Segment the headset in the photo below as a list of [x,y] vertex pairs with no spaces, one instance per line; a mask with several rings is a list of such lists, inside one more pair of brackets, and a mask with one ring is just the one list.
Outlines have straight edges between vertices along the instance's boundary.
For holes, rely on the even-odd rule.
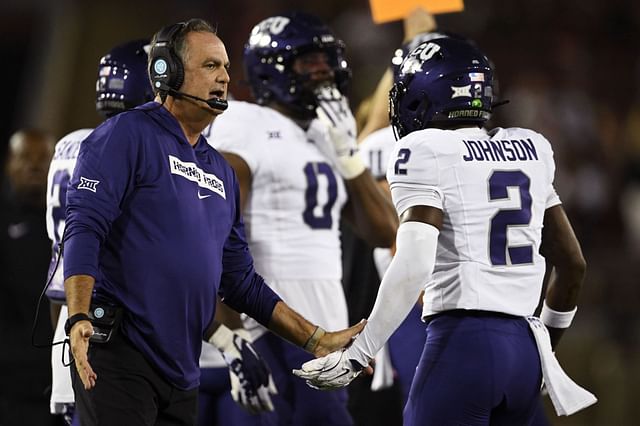
[[149,53],[149,76],[154,90],[160,94],[162,103],[164,103],[168,94],[178,98],[185,97],[206,103],[212,108],[224,111],[229,106],[226,100],[217,98],[205,99],[179,91],[184,81],[184,66],[181,59],[175,50],[174,44],[177,34],[183,30],[188,25],[184,22],[180,22],[163,28],[159,32],[155,40]]
[[181,58],[175,53],[174,44],[177,33],[186,27],[186,22],[180,22],[175,24],[165,27],[159,32],[149,54],[149,74],[153,89],[159,92],[163,101],[171,90],[178,91],[182,85],[184,78],[184,67]]

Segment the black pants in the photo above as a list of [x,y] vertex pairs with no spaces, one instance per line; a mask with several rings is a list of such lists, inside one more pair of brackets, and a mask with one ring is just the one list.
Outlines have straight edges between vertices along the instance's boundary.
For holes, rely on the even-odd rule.
[[136,348],[118,330],[108,343],[89,345],[89,361],[97,376],[95,388],[85,391],[74,364],[71,366],[72,380],[76,402],[76,409],[82,426],[105,425],[113,426],[168,425],[195,425],[197,412],[197,388],[189,391],[180,390],[165,380],[150,364]]

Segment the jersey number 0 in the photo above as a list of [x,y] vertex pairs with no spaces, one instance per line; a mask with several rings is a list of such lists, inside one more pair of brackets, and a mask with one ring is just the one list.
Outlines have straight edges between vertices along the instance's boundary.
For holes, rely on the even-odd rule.
[[[329,164],[322,162],[310,162],[305,165],[304,170],[307,182],[307,187],[305,193],[305,209],[303,213],[303,219],[306,224],[313,229],[331,229],[332,225],[332,210],[337,198],[337,183],[335,175]],[[326,200],[320,212],[316,212],[319,202],[319,190],[320,186],[318,180],[321,175],[325,175],[327,182],[326,188],[327,192]]]

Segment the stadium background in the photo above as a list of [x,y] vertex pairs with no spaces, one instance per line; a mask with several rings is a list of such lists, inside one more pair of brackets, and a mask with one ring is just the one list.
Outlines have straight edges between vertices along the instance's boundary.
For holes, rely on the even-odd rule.
[[[501,97],[512,102],[496,111],[494,125],[515,125],[539,130],[554,144],[557,166],[556,185],[580,238],[588,263],[588,272],[575,323],[560,346],[558,356],[566,371],[577,381],[598,395],[598,405],[574,416],[561,419],[552,416],[553,425],[628,425],[640,423],[640,361],[640,317],[637,309],[640,298],[640,3],[629,1],[467,0],[465,13],[438,16],[439,28],[472,37],[497,66]],[[75,129],[95,126],[100,120],[94,109],[95,73],[98,59],[112,46],[129,39],[149,37],[163,25],[195,16],[215,22],[231,58],[231,90],[237,98],[248,99],[248,88],[242,84],[242,47],[253,25],[266,16],[285,10],[302,10],[323,17],[348,46],[347,54],[354,76],[350,97],[354,108],[371,93],[402,36],[401,23],[373,25],[366,0],[254,1],[145,0],[136,1],[112,0],[107,2],[6,0],[0,4],[0,86],[2,93],[0,128],[1,155],[4,159],[8,137],[17,127],[32,126],[45,128],[58,138]]]

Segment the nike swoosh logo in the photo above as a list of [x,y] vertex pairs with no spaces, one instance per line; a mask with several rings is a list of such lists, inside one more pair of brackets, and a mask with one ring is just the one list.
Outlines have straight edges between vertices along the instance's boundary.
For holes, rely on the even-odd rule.
[[211,196],[211,194],[203,195],[200,194],[200,191],[198,191],[198,198],[202,200],[203,199],[207,198]]
[[337,375],[336,375],[334,379],[336,379],[340,377],[344,376],[350,373],[351,372],[348,368],[344,367],[342,368],[343,372]]

